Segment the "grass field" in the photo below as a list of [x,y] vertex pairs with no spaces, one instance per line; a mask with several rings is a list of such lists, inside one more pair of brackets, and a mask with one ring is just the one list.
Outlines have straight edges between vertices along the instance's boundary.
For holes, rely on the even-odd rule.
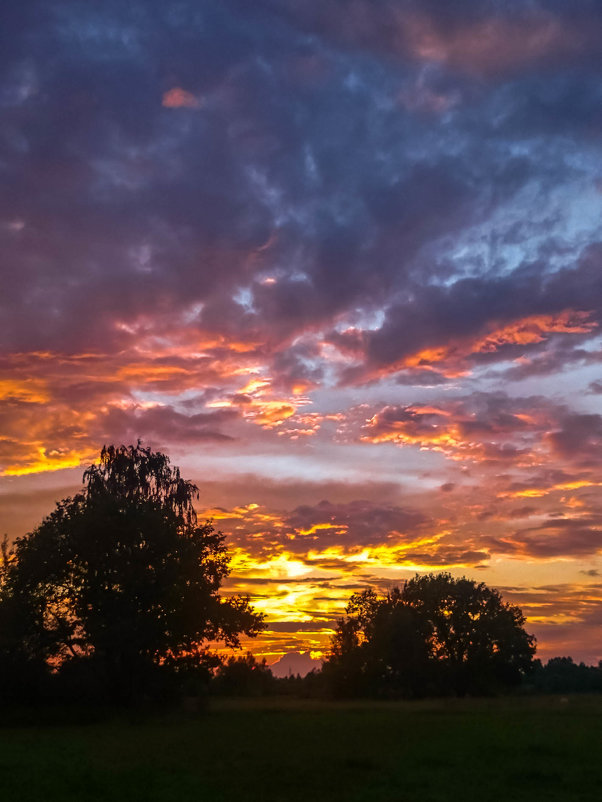
[[471,800],[505,802],[562,800],[572,802],[602,799],[602,697],[572,698],[564,702],[554,698],[406,703],[326,703],[285,700],[216,701],[196,717],[174,716],[135,722],[115,721],[78,726],[0,727],[0,797],[4,802],[113,800],[245,802],[314,802],[318,800],[426,802],[445,800]]

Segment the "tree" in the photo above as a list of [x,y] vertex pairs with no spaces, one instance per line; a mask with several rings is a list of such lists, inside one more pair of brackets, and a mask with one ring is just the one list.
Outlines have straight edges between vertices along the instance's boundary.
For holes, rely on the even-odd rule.
[[138,696],[157,695],[169,676],[172,682],[180,673],[190,679],[191,666],[213,665],[206,642],[220,640],[231,646],[238,646],[241,633],[254,636],[263,628],[263,617],[254,611],[245,597],[222,598],[218,591],[228,572],[228,557],[223,536],[209,521],[199,525],[192,501],[199,495],[195,485],[182,479],[166,455],[137,446],[104,447],[98,464],[85,471],[83,491],[58,503],[55,510],[30,534],[17,540],[5,564],[0,607],[20,609],[20,630],[27,635],[27,657],[33,662],[42,659],[67,673],[86,669],[102,693],[115,701],[127,702]]
[[533,686],[537,691],[545,693],[589,693],[602,691],[602,661],[596,666],[587,665],[582,662],[577,664],[571,657],[554,657],[549,660],[545,666],[538,661],[532,678]]
[[14,552],[10,549],[7,536],[5,536],[0,548],[0,699],[5,703],[16,699],[38,702],[48,690],[49,672],[47,662],[48,652],[43,634],[34,624],[31,607],[28,601],[17,593],[9,591],[9,576],[14,575]]
[[229,696],[265,696],[274,690],[275,680],[265,658],[259,662],[250,652],[240,657],[231,656],[220,665],[213,680],[211,688],[214,693]]
[[524,631],[525,618],[518,607],[503,602],[499,592],[465,578],[455,579],[448,573],[418,576],[380,597],[371,589],[352,595],[346,611],[348,615],[339,621],[332,645],[331,654],[325,668],[334,690],[344,693],[372,693],[420,696],[430,693],[489,693],[518,683],[532,665],[536,639]]

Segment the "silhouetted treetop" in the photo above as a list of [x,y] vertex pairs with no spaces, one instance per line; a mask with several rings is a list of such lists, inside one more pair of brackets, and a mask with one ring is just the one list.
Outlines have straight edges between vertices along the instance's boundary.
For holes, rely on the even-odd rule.
[[193,504],[194,499],[199,497],[197,485],[181,478],[179,468],[171,466],[169,458],[165,454],[143,447],[139,440],[136,446],[104,446],[101,451],[99,463],[91,466],[84,472],[85,493],[88,500],[109,495],[116,501],[120,498],[127,503],[137,500],[152,500],[172,510],[185,519],[187,523],[196,523],[196,515]]

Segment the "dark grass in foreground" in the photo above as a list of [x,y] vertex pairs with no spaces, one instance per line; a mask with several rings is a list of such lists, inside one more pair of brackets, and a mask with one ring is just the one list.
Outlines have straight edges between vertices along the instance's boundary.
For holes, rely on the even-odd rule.
[[176,800],[247,801],[390,800],[425,802],[440,800],[547,800],[599,800],[602,795],[602,697],[573,697],[563,703],[558,697],[411,703],[327,703],[274,700],[212,702],[207,711],[192,718],[174,716],[135,722],[117,721],[78,726],[8,727],[0,729],[0,795],[5,802],[92,800]]

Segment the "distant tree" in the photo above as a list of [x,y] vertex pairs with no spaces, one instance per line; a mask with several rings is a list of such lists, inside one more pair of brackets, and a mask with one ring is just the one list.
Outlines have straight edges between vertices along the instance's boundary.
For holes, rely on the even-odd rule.
[[538,660],[532,679],[532,683],[535,690],[545,693],[560,693],[564,694],[573,693],[589,693],[602,691],[602,661],[596,666],[589,666],[584,663],[575,663],[571,657],[555,657],[548,660],[547,665],[542,665]]
[[449,573],[418,576],[380,597],[371,589],[351,596],[346,617],[339,621],[332,643],[331,655],[324,668],[334,691],[345,695],[370,694],[417,696],[433,693],[487,693],[517,684],[531,667],[535,650],[534,637],[527,634],[523,627],[525,620],[519,608],[503,602],[498,592],[468,579],[454,579]]
[[245,655],[237,657],[231,656],[220,665],[211,684],[211,691],[217,694],[229,696],[265,696],[274,691],[275,680],[265,658],[259,662],[250,652]]
[[20,653],[33,664],[50,663],[78,676],[83,672],[94,679],[102,693],[119,702],[158,693],[165,676],[175,681],[179,673],[190,678],[191,668],[211,665],[206,641],[220,640],[237,647],[241,633],[253,636],[263,628],[263,617],[254,611],[245,597],[222,598],[218,591],[228,572],[228,558],[223,535],[208,522],[198,524],[193,504],[198,488],[183,479],[166,455],[138,446],[104,447],[99,462],[84,473],[84,491],[58,503],[55,510],[31,533],[19,539],[5,558],[0,599],[0,618],[11,619],[14,638],[23,638]]
[[315,668],[303,676],[290,674],[285,677],[274,677],[274,686],[272,694],[282,696],[290,696],[298,698],[323,698],[327,696],[330,690],[328,683],[328,679],[321,669]]

